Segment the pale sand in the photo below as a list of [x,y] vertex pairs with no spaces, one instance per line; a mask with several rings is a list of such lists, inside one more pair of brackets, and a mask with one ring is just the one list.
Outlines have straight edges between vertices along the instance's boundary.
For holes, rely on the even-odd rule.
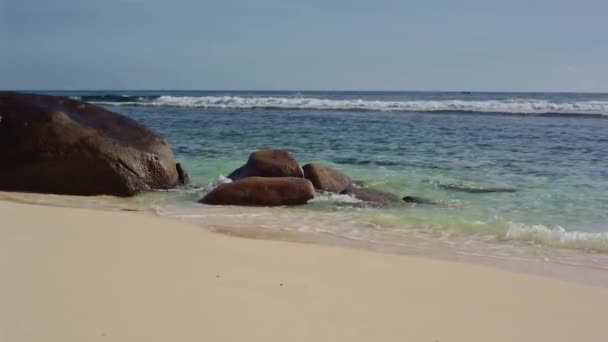
[[0,340],[8,342],[31,341],[60,342],[113,341],[311,341],[607,341],[605,322],[608,315],[608,289],[513,273],[487,267],[332,247],[230,237],[206,232],[197,227],[144,214],[51,207],[0,202]]

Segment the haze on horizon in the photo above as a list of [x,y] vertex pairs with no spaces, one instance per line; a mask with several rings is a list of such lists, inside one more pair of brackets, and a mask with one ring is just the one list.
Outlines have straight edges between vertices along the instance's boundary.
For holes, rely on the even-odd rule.
[[323,1],[266,0],[254,1],[236,0],[214,1],[179,0],[114,0],[94,1],[72,0],[0,0],[0,89],[204,89],[435,90],[608,92],[608,43],[604,37],[608,31],[608,1],[523,0],[501,1],[466,0],[394,1],[327,0]]

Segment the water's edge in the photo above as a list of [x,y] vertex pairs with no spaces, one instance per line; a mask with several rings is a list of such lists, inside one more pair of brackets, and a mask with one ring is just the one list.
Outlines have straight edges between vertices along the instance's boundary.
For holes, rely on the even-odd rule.
[[[181,211],[178,215],[172,214],[170,209],[147,207],[124,199],[107,196],[87,197],[5,192],[0,192],[0,201],[8,201],[28,204],[101,210],[134,212],[183,222],[195,225],[207,231],[237,237],[324,245],[338,247],[353,248],[370,251],[411,256],[494,267],[514,272],[547,277],[572,282],[601,287],[608,287],[608,254],[579,250],[563,249],[514,241],[499,241],[492,238],[446,235],[445,232],[401,231],[397,233],[378,229],[369,231],[365,239],[350,238],[320,230],[316,233],[306,232],[248,223],[239,218],[240,213],[247,212],[250,208],[239,208],[238,214],[235,207],[215,207],[201,206],[195,219]],[[256,211],[265,209],[252,208]]]

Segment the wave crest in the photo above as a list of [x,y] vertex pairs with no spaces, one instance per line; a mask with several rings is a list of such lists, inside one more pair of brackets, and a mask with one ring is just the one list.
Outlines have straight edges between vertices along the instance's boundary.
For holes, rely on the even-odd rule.
[[257,108],[270,109],[301,109],[324,110],[365,111],[420,112],[451,112],[531,114],[567,114],[608,115],[608,101],[553,102],[544,100],[520,99],[475,101],[469,100],[416,100],[390,101],[351,99],[330,99],[306,97],[284,97],[262,96],[251,97],[243,96],[167,96],[153,97],[120,97],[116,96],[108,97],[101,96],[96,98],[83,99],[96,103],[118,105],[165,106],[234,109],[253,109]]
[[510,222],[508,225],[508,230],[505,236],[507,239],[532,242],[555,247],[576,249],[591,250],[602,252],[608,252],[608,233],[604,232],[599,233],[595,233],[572,231],[567,231],[561,227],[550,228],[543,225],[527,225],[519,223]]

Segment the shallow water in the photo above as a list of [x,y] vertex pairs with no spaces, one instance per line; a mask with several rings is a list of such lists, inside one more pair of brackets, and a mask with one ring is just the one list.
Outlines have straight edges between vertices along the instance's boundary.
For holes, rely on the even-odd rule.
[[318,92],[118,92],[50,92],[88,100],[132,117],[159,131],[172,145],[179,159],[188,169],[194,185],[186,189],[142,195],[130,200],[138,205],[152,207],[167,215],[196,217],[205,222],[205,214],[218,210],[193,203],[226,175],[243,163],[251,151],[267,147],[288,149],[303,163],[319,161],[329,164],[371,187],[404,195],[417,195],[437,201],[442,205],[391,209],[363,208],[351,205],[353,199],[346,196],[321,196],[304,207],[247,210],[239,220],[259,226],[272,225],[297,232],[324,233],[364,240],[377,232],[405,233],[428,232],[457,239],[476,239],[480,241],[516,242],[608,253],[608,94],[434,93]]

